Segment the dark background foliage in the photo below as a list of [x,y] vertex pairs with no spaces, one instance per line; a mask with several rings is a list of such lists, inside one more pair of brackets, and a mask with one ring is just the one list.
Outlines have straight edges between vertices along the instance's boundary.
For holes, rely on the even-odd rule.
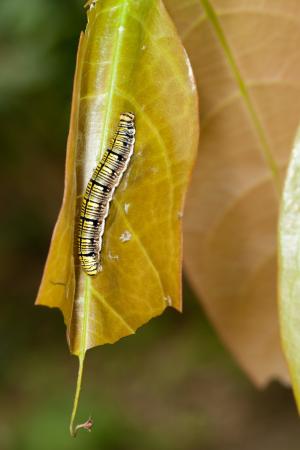
[[88,353],[80,412],[82,421],[92,414],[96,422],[92,434],[83,434],[75,441],[68,437],[68,424],[76,378],[77,362],[68,352],[62,318],[58,311],[33,306],[49,244],[50,237],[62,198],[65,148],[67,136],[73,75],[78,37],[85,24],[85,15],[81,0],[0,0],[0,66],[1,204],[0,238],[2,299],[0,321],[1,342],[0,347],[0,450],[101,449],[214,450],[299,449],[300,427],[290,390],[274,383],[263,391],[256,391],[237,367],[219,341],[208,323],[186,282],[184,290],[184,311],[182,315],[170,310],[138,331],[136,335],[122,340],[117,344],[94,349]]

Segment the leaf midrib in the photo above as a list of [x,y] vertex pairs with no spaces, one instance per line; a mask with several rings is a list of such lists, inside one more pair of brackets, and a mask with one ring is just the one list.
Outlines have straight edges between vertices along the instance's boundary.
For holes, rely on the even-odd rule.
[[[125,27],[124,27],[128,2],[127,0],[123,0],[122,10],[119,16],[119,22],[116,26],[116,37],[114,43],[112,54],[113,55],[107,91],[108,91],[108,101],[105,109],[104,120],[101,136],[101,142],[97,159],[99,159],[103,153],[103,149],[108,139],[108,127],[112,110],[112,105],[114,93],[113,87],[115,85],[118,73],[118,67],[123,38]],[[84,304],[83,323],[82,332],[80,338],[80,355],[83,360],[87,347],[88,325],[89,307],[91,292],[90,280],[88,275],[84,274],[85,279],[84,288]],[[120,26],[122,30],[120,33]]]
[[128,1],[126,0],[122,0],[123,4],[119,18],[119,22],[116,26],[116,34],[117,36],[114,40],[114,44],[112,52],[112,61],[108,85],[108,99],[107,106],[105,109],[104,119],[101,136],[101,143],[99,148],[99,152],[97,157],[98,161],[104,152],[105,146],[108,140],[109,129],[109,124],[112,111],[112,106],[114,94],[114,86],[115,86],[118,73],[119,62],[120,58],[120,52],[124,38],[125,31],[126,9],[127,11]]
[[230,68],[233,74],[241,95],[251,119],[261,146],[262,152],[273,179],[276,192],[279,195],[281,187],[280,174],[277,164],[274,158],[261,122],[253,103],[249,92],[241,73],[233,53],[225,36],[223,29],[215,11],[209,0],[200,0],[208,20],[211,24],[222,48]]

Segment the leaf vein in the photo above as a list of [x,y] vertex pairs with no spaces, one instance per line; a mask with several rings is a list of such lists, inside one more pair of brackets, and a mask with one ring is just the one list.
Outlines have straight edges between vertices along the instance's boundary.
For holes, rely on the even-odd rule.
[[133,334],[135,333],[135,331],[124,318],[120,315],[116,309],[112,307],[112,305],[108,303],[104,297],[92,286],[91,285],[91,290],[94,295],[99,301],[103,303],[103,305],[119,319],[119,321],[123,323],[129,331]]
[[201,3],[206,13],[208,19],[217,37],[226,57],[229,66],[232,72],[251,119],[262,149],[262,153],[272,175],[276,191],[279,195],[281,185],[279,171],[277,164],[272,154],[263,126],[253,103],[246,84],[244,81],[233,52],[225,36],[222,26],[214,9],[209,0],[200,0]]

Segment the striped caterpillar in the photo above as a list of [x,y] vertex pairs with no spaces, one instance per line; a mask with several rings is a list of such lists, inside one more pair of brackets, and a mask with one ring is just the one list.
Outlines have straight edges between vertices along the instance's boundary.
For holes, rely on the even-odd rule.
[[135,137],[135,118],[133,113],[126,112],[120,115],[119,124],[112,143],[112,146],[106,150],[102,159],[98,164],[89,181],[82,201],[79,224],[78,235],[78,252],[79,258],[82,268],[87,275],[93,276],[102,270],[100,259],[100,255],[102,244],[102,238],[105,226],[105,220],[108,214],[110,204],[115,190],[119,184],[123,175],[127,168],[134,149]]

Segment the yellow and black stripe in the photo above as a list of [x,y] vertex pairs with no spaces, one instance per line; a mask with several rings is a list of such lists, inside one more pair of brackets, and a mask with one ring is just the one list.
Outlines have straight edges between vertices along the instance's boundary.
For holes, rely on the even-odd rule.
[[101,269],[100,254],[102,243],[102,237],[105,225],[105,220],[109,211],[109,204],[112,199],[114,191],[119,184],[123,175],[127,168],[131,157],[133,153],[135,138],[135,118],[133,113],[126,112],[120,115],[119,125],[112,143],[111,149],[106,150],[102,159],[99,163],[94,171],[86,189],[82,203],[79,223],[78,242],[78,251],[80,263],[85,273],[91,276],[96,275]]

